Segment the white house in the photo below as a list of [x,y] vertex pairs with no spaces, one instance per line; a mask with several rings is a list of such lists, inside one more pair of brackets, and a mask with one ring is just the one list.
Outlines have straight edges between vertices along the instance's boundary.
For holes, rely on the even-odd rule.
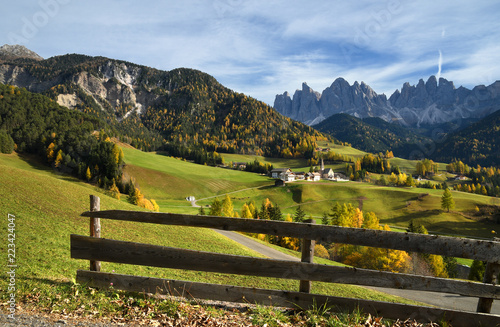
[[296,180],[296,175],[292,172],[288,172],[284,174],[284,181],[288,182],[292,182]]
[[277,178],[285,180],[284,179],[286,174],[288,173],[292,173],[291,169],[289,168],[276,168],[271,171],[271,177],[273,178]]
[[326,179],[330,179],[334,177],[334,173],[333,169],[329,168],[325,168],[327,169],[324,169],[323,174],[323,178]]
[[314,172],[315,173],[308,172],[305,177],[306,180],[309,181],[320,181],[321,179],[321,174]]
[[295,179],[298,180],[305,180],[305,176],[306,176],[305,172],[296,172],[295,175]]

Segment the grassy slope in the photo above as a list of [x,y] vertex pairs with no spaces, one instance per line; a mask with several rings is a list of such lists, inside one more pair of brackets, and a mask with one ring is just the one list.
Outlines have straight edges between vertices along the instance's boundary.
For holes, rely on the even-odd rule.
[[[30,164],[15,155],[0,155],[0,213],[2,217],[12,214],[16,216],[16,262],[19,266],[16,272],[19,287],[22,292],[29,294],[33,288],[50,288],[55,281],[66,281],[74,278],[77,269],[87,269],[88,261],[70,259],[69,242],[70,233],[88,235],[88,220],[78,216],[82,212],[88,210],[89,194],[95,194],[101,197],[101,209],[120,209],[137,210],[138,208],[100,193],[95,187],[65,176],[59,176],[35,163]],[[255,252],[249,250],[211,230],[191,228],[187,229],[174,226],[140,225],[124,222],[102,220],[102,236],[109,238],[239,255],[258,256]],[[299,282],[286,280],[177,270],[104,263],[101,270],[120,273],[239,285],[268,288],[297,290]],[[395,298],[353,286],[316,283],[313,291],[319,293],[394,301]],[[0,289],[6,289],[7,279],[4,272],[0,274]],[[7,235],[7,222],[0,226],[1,235]],[[1,259],[5,263],[7,254],[6,247],[2,246]]]
[[196,213],[196,209],[192,208],[185,198],[189,196],[194,196],[198,199],[243,189],[273,184],[274,182],[266,177],[251,173],[228,170],[194,164],[181,160],[152,153],[146,153],[135,149],[123,147],[126,165],[125,172],[134,177],[138,185],[148,198],[154,198],[161,208],[174,208],[175,212]]
[[[265,177],[249,173],[196,165],[175,159],[130,149],[124,149],[126,161],[128,162],[127,171],[132,172],[146,195],[159,201],[163,211],[196,213],[197,209],[192,207],[183,198],[188,195],[195,195],[200,205],[209,205],[213,200],[211,196],[229,191],[242,190],[231,194],[235,209],[239,210],[245,202],[253,200],[258,207],[267,198],[279,205],[283,212],[293,214],[299,204],[307,213],[319,218],[337,202],[359,205],[358,197],[364,197],[362,210],[375,212],[382,223],[406,228],[411,219],[423,224],[432,232],[490,238],[492,229],[499,229],[495,224],[479,222],[466,218],[468,212],[472,212],[476,205],[491,204],[492,198],[459,192],[453,192],[457,207],[449,213],[440,210],[440,199],[443,191],[429,189],[382,187],[364,183],[301,182],[289,184],[284,188],[271,187],[272,181]],[[407,169],[412,169],[417,162],[394,158],[394,162]],[[254,156],[246,156],[237,161],[251,161]],[[352,148],[337,146],[344,151],[358,151]],[[298,163],[293,159],[287,167]],[[238,155],[230,155],[232,159],[237,159]],[[287,160],[281,159],[281,164],[285,164]],[[177,195],[180,189],[182,195]],[[429,195],[419,198],[423,194]]]

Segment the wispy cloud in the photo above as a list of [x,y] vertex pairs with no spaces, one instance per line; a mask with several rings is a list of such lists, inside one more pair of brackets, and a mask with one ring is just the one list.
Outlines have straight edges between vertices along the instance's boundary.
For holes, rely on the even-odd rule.
[[[338,77],[345,77],[349,82],[364,81],[378,92],[390,93],[405,81],[412,83],[436,73],[454,81],[456,85],[472,86],[476,83],[487,84],[499,78],[500,45],[500,22],[497,18],[500,6],[497,2],[472,2],[463,0],[450,2],[396,0],[378,1],[302,1],[226,0],[146,1],[140,2],[124,0],[120,4],[93,0],[83,2],[72,0],[44,0],[59,5],[59,10],[25,45],[45,57],[75,52],[93,55],[102,55],[168,70],[181,66],[199,69],[213,75],[226,86],[272,104],[275,94],[300,88],[303,81],[320,92]],[[39,3],[25,0],[4,3],[0,21],[0,43],[8,43],[7,33],[21,33],[25,20],[30,21],[36,13],[43,12]],[[436,67],[436,53],[440,56]]]

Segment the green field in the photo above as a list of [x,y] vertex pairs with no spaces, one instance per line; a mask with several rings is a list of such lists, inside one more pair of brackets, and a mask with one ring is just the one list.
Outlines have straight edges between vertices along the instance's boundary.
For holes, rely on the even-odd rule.
[[[139,210],[139,208],[107,196],[94,186],[63,175],[59,175],[30,159],[13,154],[0,156],[0,178],[2,185],[0,192],[0,214],[5,218],[0,230],[3,235],[7,235],[7,218],[9,214],[15,216],[16,252],[16,276],[18,283],[18,300],[23,301],[28,300],[33,292],[47,294],[48,298],[40,299],[50,302],[51,310],[62,310],[64,303],[58,303],[57,299],[63,297],[73,298],[74,294],[60,295],[67,289],[75,290],[70,281],[74,279],[77,269],[88,269],[88,261],[70,259],[69,240],[71,234],[88,235],[89,219],[78,216],[84,211],[88,211],[90,194],[98,195],[101,199],[101,210],[114,209]],[[102,237],[122,240],[239,255],[256,256],[260,255],[232,241],[209,229],[187,228],[102,220]],[[101,271],[148,276],[276,289],[293,290],[298,289],[298,281],[188,271],[116,264],[103,262]],[[354,286],[335,284],[314,283],[313,291],[318,293],[390,301],[405,301],[400,299]],[[150,154],[143,163],[151,162],[157,157],[160,165],[166,162],[179,163],[176,160]],[[3,271],[0,275],[0,289],[5,290],[7,286],[7,277]],[[261,184],[262,177],[255,175],[248,175],[247,179]],[[215,169],[214,175],[226,170],[200,166],[201,171]],[[178,161],[191,171],[199,166]],[[2,261],[7,262],[6,246],[2,246]],[[5,302],[7,293],[3,291],[0,296]],[[329,263],[320,259],[321,263]]]
[[[453,191],[456,204],[456,208],[449,213],[440,209],[441,190],[415,188],[383,187],[365,183],[354,182],[338,183],[325,181],[319,182],[297,182],[289,184],[283,188],[273,187],[273,180],[257,174],[199,165],[168,157],[151,153],[145,153],[132,149],[124,149],[127,164],[126,171],[135,177],[145,195],[158,201],[162,211],[182,213],[195,213],[199,210],[185,200],[185,196],[192,195],[198,199],[197,205],[208,206],[216,195],[221,197],[226,193],[230,194],[236,210],[240,210],[245,202],[254,201],[258,208],[266,198],[279,205],[284,213],[293,214],[299,204],[307,215],[319,218],[336,203],[350,203],[356,206],[360,205],[359,198],[363,198],[363,210],[375,212],[381,223],[402,228],[406,228],[410,220],[423,224],[430,232],[488,238],[492,236],[492,230],[499,229],[496,224],[476,221],[468,218],[476,206],[492,204],[496,199],[479,195]],[[414,163],[395,158],[404,167],[411,167]]]
[[[153,153],[146,153],[130,148],[124,148],[126,165],[125,173],[133,177],[147,198],[155,198],[161,206],[161,211],[183,213],[197,213],[198,209],[185,200],[186,196],[196,196],[199,205],[209,205],[215,197],[229,193],[237,211],[245,202],[254,201],[258,207],[267,198],[281,207],[283,213],[293,214],[299,204],[305,212],[320,221],[321,216],[336,203],[350,203],[358,207],[362,198],[363,211],[374,211],[382,223],[396,226],[397,230],[404,230],[411,219],[423,224],[432,232],[490,238],[497,224],[474,221],[469,214],[477,205],[496,204],[494,198],[459,192],[452,192],[457,207],[449,213],[440,210],[441,190],[383,187],[357,182],[338,183],[332,182],[299,182],[288,184],[284,187],[275,187],[272,179],[257,174],[199,165]],[[77,269],[87,269],[88,261],[70,259],[69,246],[70,233],[88,235],[88,219],[78,217],[81,212],[88,210],[90,193],[101,197],[101,210],[114,209],[140,210],[126,202],[126,195],[120,201],[107,196],[94,186],[71,177],[57,173],[32,157],[13,155],[0,155],[0,214],[6,218],[9,214],[16,216],[16,262],[19,266],[16,272],[20,285],[20,298],[27,297],[33,289],[44,290],[48,293],[61,292],[61,285],[67,285],[75,276]],[[162,226],[103,220],[102,225],[102,237],[230,254],[253,256],[259,255],[211,230],[170,226]],[[103,263],[102,271],[114,271],[118,273],[288,290],[296,290],[299,282],[276,279],[222,274],[211,274],[180,270]],[[313,292],[388,301],[400,301],[395,298],[358,287],[334,284],[313,283]],[[0,289],[5,289],[7,277],[2,273]],[[2,246],[2,260],[7,260],[7,249]],[[7,223],[0,227],[2,234],[7,235]],[[316,258],[319,263],[331,263]],[[52,306],[57,308],[59,304],[53,302]]]

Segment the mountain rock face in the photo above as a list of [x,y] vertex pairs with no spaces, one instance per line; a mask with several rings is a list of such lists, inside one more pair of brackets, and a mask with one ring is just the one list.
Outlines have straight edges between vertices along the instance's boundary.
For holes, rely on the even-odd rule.
[[25,58],[37,60],[43,60],[43,58],[34,52],[21,45],[10,45],[6,44],[0,47],[0,58],[6,58],[10,59],[21,58]]
[[389,122],[396,121],[405,126],[434,125],[467,118],[480,119],[500,109],[500,80],[487,87],[482,85],[478,86],[471,90],[463,87],[456,88],[452,82],[440,77],[438,82],[435,76],[431,76],[426,83],[421,79],[416,86],[405,83],[401,89],[394,92],[388,99],[384,94],[379,95],[364,83],[355,82],[352,86],[342,78],[337,78],[332,85],[324,90],[321,95],[310,88],[304,83],[302,89],[295,92],[292,100],[288,92],[276,96],[274,108],[284,115],[310,125],[315,125],[330,116],[340,113],[346,113],[358,118],[377,117]]
[[[12,63],[12,57],[0,58],[0,83],[25,88],[32,92],[46,92],[57,85],[73,85],[66,91],[58,91],[57,100],[59,104],[70,108],[74,108],[83,102],[78,98],[76,89],[80,89],[89,96],[104,110],[111,107],[119,119],[124,118],[134,112],[140,113],[159,98],[159,95],[154,93],[142,84],[138,83],[138,79],[142,76],[146,67],[105,58],[91,59],[91,57],[76,55],[67,55],[36,62],[48,73],[41,73],[35,63],[23,64]],[[92,61],[91,70],[84,66]],[[59,71],[53,67],[64,66]],[[128,108],[123,112],[123,107]],[[73,61],[69,64],[65,61]],[[7,46],[12,48],[17,46]],[[78,57],[76,61],[73,57]]]

